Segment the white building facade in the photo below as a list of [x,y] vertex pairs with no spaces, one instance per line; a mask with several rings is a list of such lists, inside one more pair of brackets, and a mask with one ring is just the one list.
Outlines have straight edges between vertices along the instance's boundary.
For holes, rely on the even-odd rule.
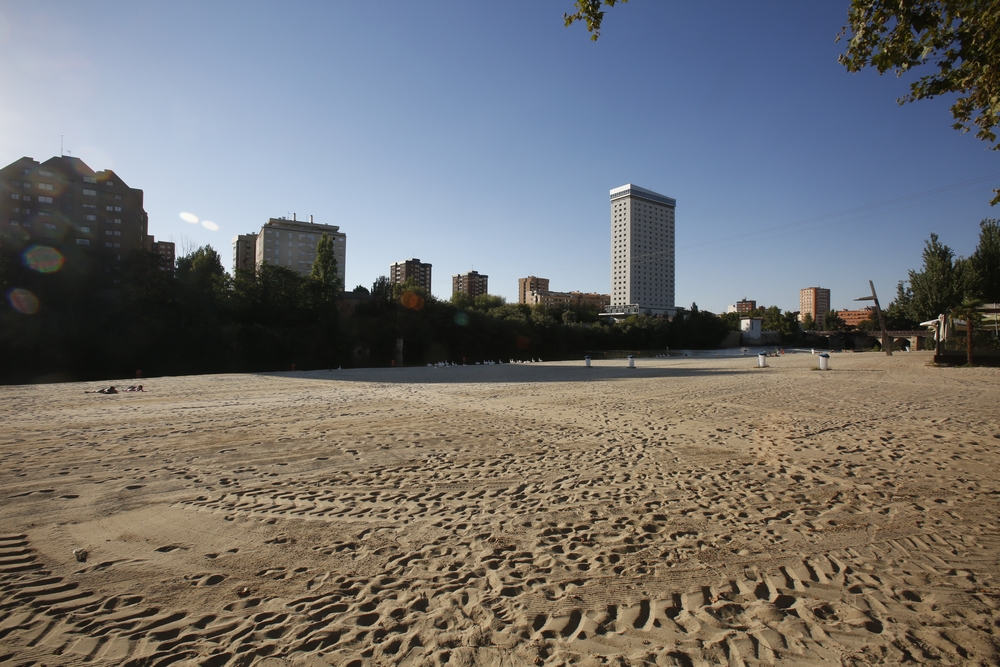
[[276,218],[272,218],[262,227],[255,240],[255,263],[258,267],[264,262],[285,267],[305,276],[310,274],[315,261],[317,244],[324,233],[330,236],[334,244],[334,254],[337,261],[338,278],[344,285],[346,258],[346,234],[340,232],[338,226],[314,223],[311,215],[309,222]]
[[605,309],[605,314],[620,317],[635,314],[672,316],[675,312],[675,214],[676,200],[631,184],[627,184],[610,191],[611,207],[611,305]]

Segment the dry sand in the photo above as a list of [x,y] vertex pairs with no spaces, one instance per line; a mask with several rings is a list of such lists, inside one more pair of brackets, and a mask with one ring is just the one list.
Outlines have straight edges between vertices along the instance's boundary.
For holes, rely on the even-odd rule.
[[[3,387],[0,433],[0,665],[263,665],[704,665],[921,663],[998,664],[1000,369],[931,368],[929,354],[834,354],[829,372],[818,372],[813,355],[784,356],[758,371],[755,358],[642,360],[634,371],[612,363],[423,368],[148,379],[146,394],[88,395],[96,384]],[[87,549],[86,562],[77,562],[73,549]]]

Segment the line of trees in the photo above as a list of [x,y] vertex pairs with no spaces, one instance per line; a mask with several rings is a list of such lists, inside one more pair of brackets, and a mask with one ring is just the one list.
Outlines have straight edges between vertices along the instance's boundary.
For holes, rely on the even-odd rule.
[[[484,295],[472,300],[462,295],[444,302],[412,285],[392,285],[386,277],[344,295],[331,245],[321,240],[311,275],[305,276],[271,263],[228,276],[218,253],[208,245],[179,258],[173,275],[163,270],[153,253],[138,252],[125,257],[118,269],[89,264],[88,255],[70,249],[56,270],[41,270],[19,253],[0,246],[0,284],[7,298],[0,307],[0,382],[18,382],[115,378],[202,373],[243,372],[389,365],[400,360],[405,364],[537,358],[570,358],[597,350],[702,349],[718,347],[728,332],[726,321],[693,305],[670,320],[637,315],[613,324],[602,320],[594,309],[551,310],[543,307],[506,303],[502,296]],[[16,291],[31,296],[31,307],[9,296]]]

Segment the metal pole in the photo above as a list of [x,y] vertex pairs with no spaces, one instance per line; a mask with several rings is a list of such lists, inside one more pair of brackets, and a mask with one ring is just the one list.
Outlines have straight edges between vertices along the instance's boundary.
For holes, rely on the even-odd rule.
[[868,280],[871,290],[871,296],[855,299],[855,301],[874,301],[875,310],[879,321],[882,334],[882,344],[887,356],[892,356],[891,345],[884,319],[878,300],[876,292],[872,281]]

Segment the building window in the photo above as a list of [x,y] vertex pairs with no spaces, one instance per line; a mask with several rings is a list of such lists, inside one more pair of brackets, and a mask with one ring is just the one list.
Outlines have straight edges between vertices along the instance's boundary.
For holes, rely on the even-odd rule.
[[112,181],[107,181],[106,184],[108,187],[112,187],[116,184]]
[[53,199],[52,197],[44,196],[40,196],[37,198],[40,203],[49,203],[49,204],[53,203]]
[[110,242],[106,242],[105,245],[106,248],[110,248],[112,247],[112,243]]
[[96,204],[85,203],[81,205],[83,206],[81,207],[88,209],[96,209]]
[[44,228],[49,230],[53,230],[57,229],[57,226],[51,223],[44,223]]
[[89,215],[85,215],[85,219],[89,221],[96,221],[96,215],[88,214]]
[[77,245],[88,246],[90,245],[90,240],[88,239],[82,238],[78,238],[77,237],[76,242]]
[[38,189],[46,191],[53,191],[55,187],[51,184],[43,183],[38,183]]
[[19,200],[21,199],[21,195],[18,193],[11,193],[11,199]]
[[112,220],[114,224],[121,224],[121,220],[120,218],[116,218]]
[[91,229],[89,226],[79,226],[79,231],[83,233],[90,233]]
[[113,236],[113,231],[111,230],[107,230],[106,229],[105,234],[109,236]]
[[115,212],[121,212],[121,210],[122,210],[120,206],[115,206],[114,209]]
[[96,190],[83,188],[85,189],[82,190],[82,194],[86,196],[96,196]]
[[12,226],[20,226],[20,222],[17,220],[10,220],[9,223]]
[[116,199],[114,200],[120,200],[122,199],[122,195],[118,194],[116,194],[114,198]]
[[122,247],[121,246],[121,244],[116,242],[116,243],[113,244],[113,247],[118,248]]
[[114,231],[114,235],[116,236],[120,236],[122,235],[121,231],[116,231],[118,230]]
[[51,171],[46,170],[42,169],[44,170],[39,170],[39,175],[47,177],[51,177],[53,175]]
[[94,184],[98,183],[95,177],[92,177],[84,176],[82,180],[83,180],[84,183],[89,183]]

